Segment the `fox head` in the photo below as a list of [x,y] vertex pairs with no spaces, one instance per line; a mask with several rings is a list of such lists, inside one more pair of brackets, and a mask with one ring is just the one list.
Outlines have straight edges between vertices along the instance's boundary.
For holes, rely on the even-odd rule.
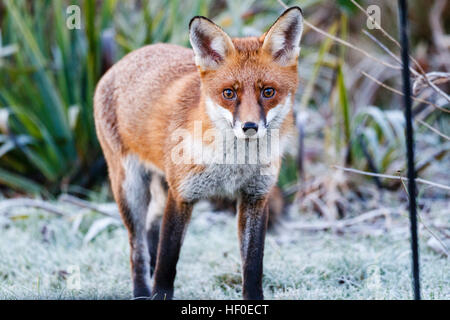
[[220,129],[233,129],[237,138],[262,137],[268,129],[278,129],[292,108],[294,96],[298,83],[297,62],[300,51],[300,41],[303,29],[303,21],[301,9],[297,7],[292,7],[284,12],[270,28],[266,33],[259,38],[249,38],[231,39],[221,28],[205,17],[194,17],[190,24],[190,39],[195,55],[195,62],[200,72],[202,92],[208,115],[216,126]]

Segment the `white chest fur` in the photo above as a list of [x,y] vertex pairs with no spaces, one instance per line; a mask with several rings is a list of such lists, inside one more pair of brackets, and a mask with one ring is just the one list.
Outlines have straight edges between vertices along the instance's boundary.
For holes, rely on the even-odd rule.
[[264,194],[269,190],[274,179],[270,176],[261,176],[259,171],[258,165],[240,165],[215,164],[206,166],[206,169],[200,173],[192,175],[184,180],[181,187],[183,197],[188,200],[194,200],[213,197],[226,197],[235,198],[239,191],[250,188],[259,190],[257,192]]
[[182,182],[179,187],[179,191],[186,200],[195,200],[213,197],[224,197],[235,198],[240,192],[244,192],[255,195],[263,195],[269,192],[272,187],[276,182],[281,156],[278,146],[271,148],[267,146],[267,142],[259,141],[246,141],[238,141],[235,139],[233,144],[227,144],[221,146],[218,151],[217,146],[203,146],[201,151],[196,151],[203,156],[201,165],[205,168],[199,172],[188,175]]

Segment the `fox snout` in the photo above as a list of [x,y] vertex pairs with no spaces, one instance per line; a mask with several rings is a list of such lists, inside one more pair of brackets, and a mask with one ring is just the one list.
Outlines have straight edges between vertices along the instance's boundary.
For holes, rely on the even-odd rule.
[[258,128],[258,124],[257,124],[253,122],[246,122],[242,125],[242,129],[245,135],[249,137],[251,137],[258,133]]
[[235,107],[233,111],[234,123],[234,131],[237,138],[260,138],[265,135],[266,121],[265,117],[265,113],[262,108],[258,105],[258,101],[254,97],[254,92],[250,95],[243,95],[240,103]]
[[241,121],[240,119],[236,119],[234,122],[233,130],[236,137],[240,139],[251,138],[261,138],[265,136],[267,128],[264,119],[256,120],[258,119],[252,119],[248,121]]

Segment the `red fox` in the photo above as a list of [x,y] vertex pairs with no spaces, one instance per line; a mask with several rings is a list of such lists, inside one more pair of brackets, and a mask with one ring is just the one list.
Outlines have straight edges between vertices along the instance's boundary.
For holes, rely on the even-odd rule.
[[[172,299],[178,258],[183,239],[193,206],[198,200],[222,197],[238,199],[238,229],[242,266],[244,299],[263,299],[262,279],[264,242],[268,217],[268,196],[276,184],[282,157],[294,132],[293,109],[294,96],[298,85],[298,60],[303,24],[302,13],[300,7],[292,7],[284,12],[264,35],[257,37],[231,39],[221,28],[205,17],[194,17],[189,24],[190,40],[193,50],[170,44],[158,44],[147,46],[129,54],[110,69],[99,82],[94,99],[94,112],[97,134],[107,162],[112,191],[129,234],[133,291],[135,298]],[[153,287],[149,284],[153,275]]]

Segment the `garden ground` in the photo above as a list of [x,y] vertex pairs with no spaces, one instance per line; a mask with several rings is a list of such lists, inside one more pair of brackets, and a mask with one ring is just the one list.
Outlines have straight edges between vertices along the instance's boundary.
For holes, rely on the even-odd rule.
[[[392,227],[386,227],[370,232],[336,232],[328,231],[308,232],[285,227],[305,220],[296,216],[267,236],[265,254],[264,289],[265,299],[411,299],[410,260],[410,249],[407,217],[399,216],[389,222]],[[23,209],[10,220],[1,220],[0,245],[0,299],[131,299],[131,283],[129,271],[129,252],[126,230],[122,227],[110,227],[89,242],[84,241],[83,232],[75,230],[73,218],[55,217],[35,209]],[[238,250],[235,218],[225,213],[210,213],[205,206],[200,206],[195,212],[182,249],[175,286],[175,299],[241,299],[240,259]],[[422,291],[423,299],[450,299],[450,266],[449,259],[431,250],[426,244],[429,235],[422,229],[420,235]],[[433,214],[446,212],[445,203],[436,206]]]

